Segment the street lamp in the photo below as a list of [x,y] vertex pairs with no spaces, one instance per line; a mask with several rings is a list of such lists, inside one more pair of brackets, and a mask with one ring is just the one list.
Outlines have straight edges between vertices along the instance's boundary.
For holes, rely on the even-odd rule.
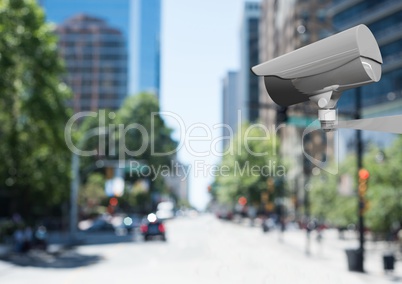
[[[77,227],[78,221],[78,194],[80,183],[80,175],[79,171],[80,163],[80,157],[78,153],[72,151],[71,170],[70,198],[70,229],[69,231],[70,235],[70,239],[73,240],[76,238]],[[78,149],[81,149],[86,141],[91,137],[98,135],[98,136],[108,134],[108,127],[98,127],[90,130],[86,132],[82,138],[78,142]]]
[[[358,208],[359,238],[358,261],[359,263],[357,267],[357,271],[364,272],[364,244],[365,240],[364,235],[364,221],[363,210],[361,210],[361,199],[362,198],[358,197]],[[357,167],[358,175],[363,169],[363,144],[361,130],[356,130],[356,135]],[[360,87],[356,89],[355,100],[355,114],[354,119],[361,119],[361,89]]]

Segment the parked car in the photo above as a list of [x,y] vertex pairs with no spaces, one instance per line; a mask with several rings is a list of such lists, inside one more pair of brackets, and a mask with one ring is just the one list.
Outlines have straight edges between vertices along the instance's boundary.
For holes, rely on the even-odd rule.
[[166,201],[158,204],[156,214],[157,218],[161,220],[166,220],[174,218],[175,214],[174,213],[174,203],[170,201]]
[[228,220],[232,220],[233,218],[233,214],[232,210],[229,209],[225,207],[222,207],[217,210],[215,214],[216,214],[216,218],[217,217],[220,219]]
[[115,230],[114,226],[109,222],[106,220],[102,218],[99,218],[94,221],[93,222],[91,226],[84,231],[91,232],[114,232]]
[[143,222],[140,227],[140,230],[143,236],[145,241],[158,238],[166,242],[165,227],[162,221],[157,218],[155,214],[151,213],[147,217]]
[[265,218],[267,219],[263,220],[262,224],[262,228],[264,233],[272,230],[275,229],[276,225],[275,224],[275,220],[274,222],[273,218]]

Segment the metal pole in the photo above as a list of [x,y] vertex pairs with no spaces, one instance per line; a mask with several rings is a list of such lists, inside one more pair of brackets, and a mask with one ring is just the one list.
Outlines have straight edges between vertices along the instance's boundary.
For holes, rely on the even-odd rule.
[[70,237],[73,241],[76,237],[77,226],[78,220],[78,193],[80,181],[79,170],[79,156],[73,152],[72,157],[72,166],[71,164],[72,175],[70,199]]
[[310,205],[309,192],[310,188],[309,181],[309,175],[305,174],[304,193],[304,207],[306,222],[306,251],[305,251],[307,255],[310,255],[311,231],[313,229],[311,228],[310,219]]
[[[72,153],[71,168],[72,177],[71,175],[70,194],[70,236],[70,240],[73,241],[76,237],[77,228],[78,222],[78,195],[80,183],[80,175],[79,171],[80,165],[80,158],[78,153]],[[86,132],[78,143],[78,148],[81,149],[87,139],[91,137],[96,134],[99,135],[108,133],[108,128],[104,127],[97,127]]]
[[[358,194],[358,212],[359,234],[359,269],[362,273],[364,270],[364,241],[365,243],[364,234],[364,221],[363,210],[364,202],[363,197]],[[361,130],[356,130],[357,155],[357,177],[359,170],[363,168],[363,150]],[[361,89],[360,87],[356,89],[355,103],[356,105],[355,119],[361,119]]]

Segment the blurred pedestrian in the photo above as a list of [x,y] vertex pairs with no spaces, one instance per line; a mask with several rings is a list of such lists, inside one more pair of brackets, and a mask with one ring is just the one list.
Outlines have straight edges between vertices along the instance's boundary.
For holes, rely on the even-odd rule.
[[39,226],[36,231],[35,234],[35,240],[36,246],[40,249],[46,250],[47,246],[47,231],[45,227],[43,226]]
[[286,230],[286,218],[283,216],[281,216],[280,221],[280,229],[282,233]]
[[317,237],[317,242],[320,243],[321,243],[321,242],[323,238],[323,233],[326,227],[325,224],[321,223],[316,226],[317,235],[316,239]]
[[19,225],[23,223],[23,221],[21,215],[19,213],[15,213],[12,215],[12,219],[14,223]]
[[398,231],[397,236],[398,240],[400,249],[400,252],[402,252],[402,228]]
[[25,228],[23,235],[23,246],[22,251],[24,252],[28,252],[32,247],[33,235],[32,228],[29,226]]
[[21,227],[18,227],[15,231],[13,235],[14,242],[14,246],[15,252],[20,253],[23,251],[24,235],[24,233]]

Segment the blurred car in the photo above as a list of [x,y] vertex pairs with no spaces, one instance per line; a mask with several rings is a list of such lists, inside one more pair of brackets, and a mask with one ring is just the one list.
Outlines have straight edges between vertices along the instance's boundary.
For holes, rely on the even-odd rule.
[[262,225],[262,229],[264,233],[272,230],[276,227],[275,222],[273,219],[274,218],[265,218],[267,219],[263,220]]
[[216,213],[216,217],[220,219],[227,220],[232,220],[233,218],[233,213],[232,211],[227,209],[228,208],[223,208],[219,209]]
[[118,219],[114,225],[117,231],[118,230],[125,230],[128,232],[132,232],[141,225],[141,217],[140,217],[137,215],[123,215],[119,220]]
[[135,232],[137,228],[139,228],[141,224],[141,219],[142,218],[137,215],[123,215],[113,219],[112,223],[115,229],[116,234],[121,236],[124,235],[130,234]]
[[102,218],[100,218],[93,221],[93,223],[84,231],[91,232],[114,232],[115,230],[113,224]]
[[174,218],[175,214],[174,213],[174,203],[170,201],[166,201],[158,204],[156,214],[157,218],[161,220],[166,220]]
[[147,217],[143,222],[140,227],[140,230],[143,236],[145,241],[147,241],[151,239],[159,238],[163,240],[164,241],[166,241],[165,228],[165,227],[161,220],[158,219],[155,214],[151,213]]

